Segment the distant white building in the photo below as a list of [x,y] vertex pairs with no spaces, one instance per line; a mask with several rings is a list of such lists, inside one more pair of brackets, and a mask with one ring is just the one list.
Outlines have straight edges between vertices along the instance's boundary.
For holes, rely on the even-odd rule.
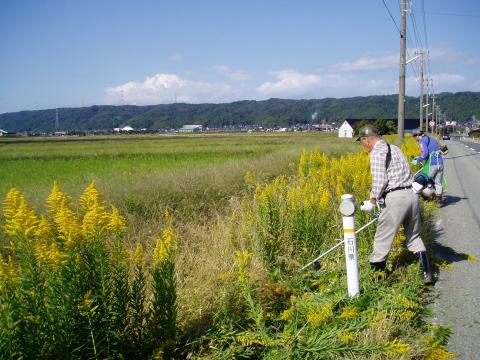
[[187,133],[188,132],[199,132],[203,130],[203,126],[201,125],[184,125],[183,127],[179,129],[179,132],[183,132]]
[[354,129],[353,128],[349,123],[346,119],[338,129],[338,137],[343,138],[353,138],[354,133]]
[[6,135],[7,133],[7,132],[1,129],[0,130],[0,136]]
[[134,130],[131,126],[126,126],[120,129],[122,132],[130,132]]
[[333,125],[325,123],[321,123],[323,124],[314,124],[313,123],[312,128],[319,131],[325,131],[327,132],[334,131],[334,129]]

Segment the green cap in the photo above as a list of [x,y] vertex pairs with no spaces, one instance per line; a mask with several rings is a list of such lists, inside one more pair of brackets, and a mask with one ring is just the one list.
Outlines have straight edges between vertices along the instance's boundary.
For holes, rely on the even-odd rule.
[[368,124],[363,126],[359,129],[359,135],[357,139],[355,140],[359,141],[363,137],[368,137],[372,136],[379,135],[378,130],[372,125]]

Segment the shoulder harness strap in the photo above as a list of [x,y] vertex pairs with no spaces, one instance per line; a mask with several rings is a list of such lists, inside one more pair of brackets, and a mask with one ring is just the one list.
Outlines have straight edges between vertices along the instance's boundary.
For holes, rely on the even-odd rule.
[[386,156],[386,160],[385,164],[387,170],[389,166],[391,161],[391,148],[389,143],[386,143],[388,148],[388,150]]

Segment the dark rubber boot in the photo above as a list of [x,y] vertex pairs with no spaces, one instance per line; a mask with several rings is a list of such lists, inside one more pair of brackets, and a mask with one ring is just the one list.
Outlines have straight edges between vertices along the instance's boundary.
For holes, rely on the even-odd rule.
[[428,259],[426,251],[423,251],[418,253],[419,258],[421,266],[423,270],[424,278],[424,283],[425,285],[429,285],[433,283],[433,278]]
[[375,271],[385,271],[386,267],[386,261],[381,261],[383,262],[378,262],[370,263],[371,268]]
[[386,275],[385,273],[386,265],[386,261],[381,261],[383,262],[378,262],[370,263],[371,268],[374,270],[373,278],[374,282],[378,282],[384,279],[385,279]]

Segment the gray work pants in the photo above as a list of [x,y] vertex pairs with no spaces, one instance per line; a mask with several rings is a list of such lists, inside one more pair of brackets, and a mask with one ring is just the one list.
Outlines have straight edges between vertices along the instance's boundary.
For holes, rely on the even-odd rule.
[[443,169],[443,165],[431,165],[429,169],[429,176],[435,184],[435,194],[438,196],[442,195],[443,189],[442,185]]
[[423,242],[420,236],[422,228],[418,195],[410,188],[391,192],[385,195],[385,203],[378,220],[378,224],[374,240],[373,252],[370,257],[370,262],[373,263],[381,262],[386,260],[391,249],[392,244],[400,226],[403,224],[405,232],[406,241],[406,245],[409,250],[415,253],[426,250]]

